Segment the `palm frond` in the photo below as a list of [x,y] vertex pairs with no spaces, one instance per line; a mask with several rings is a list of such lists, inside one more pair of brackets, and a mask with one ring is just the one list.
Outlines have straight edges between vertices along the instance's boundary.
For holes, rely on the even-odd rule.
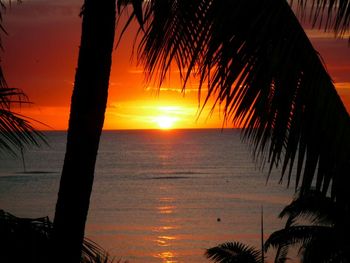
[[49,237],[52,229],[52,225],[47,217],[34,219],[19,218],[0,210],[0,262],[9,263],[31,262],[42,263],[48,262],[48,254],[50,250],[50,246]]
[[317,226],[292,226],[272,233],[265,243],[265,249],[267,250],[271,247],[278,248],[277,253],[275,258],[275,262],[286,262],[288,251],[290,247],[294,247],[299,248],[299,253],[301,257],[301,262],[305,263],[322,262],[348,262],[349,258],[347,251],[349,251],[349,244],[346,234],[337,232],[337,229],[333,227]]
[[133,12],[131,15],[132,18],[135,15],[138,21],[141,26],[143,25],[143,15],[142,6],[143,0],[118,0],[117,3],[117,9],[119,13],[122,11],[122,8],[130,4],[133,6]]
[[338,242],[335,244],[329,243],[335,240],[329,240],[328,237],[323,237],[323,239],[317,239],[312,242],[300,248],[299,252],[301,256],[301,263],[312,263],[316,262],[320,263],[339,262],[349,262],[350,257],[348,252],[350,248],[348,244],[343,242]]
[[111,258],[107,251],[106,252],[103,248],[93,241],[87,238],[84,238],[83,246],[82,251],[82,256],[81,263],[111,263],[115,260]]
[[[30,122],[31,119],[19,114],[12,111],[11,107],[13,104],[24,103],[26,102],[26,98],[23,92],[17,89],[5,87],[0,85],[0,153],[3,152],[9,153],[15,155],[22,149],[30,145],[38,146],[42,143],[47,143],[44,135],[40,132],[34,129]],[[0,81],[2,76],[0,75]]]
[[[8,87],[0,64],[0,153],[6,152],[15,155],[21,150],[27,146],[31,145],[38,146],[42,143],[47,144],[44,135],[34,129],[30,122],[34,120],[12,111],[11,108],[14,104],[28,103],[28,98],[21,90]],[[7,33],[2,25],[2,13],[6,7],[4,1],[0,1],[0,31]],[[2,49],[1,36],[0,37],[0,49]]]
[[145,31],[138,50],[139,59],[144,65],[149,80],[156,79],[162,83],[173,62],[178,66],[185,87],[190,77],[194,74],[199,80],[199,90],[208,89],[206,104],[211,96],[215,98],[215,105],[220,105],[224,109],[225,119],[231,119],[236,126],[244,128],[244,137],[252,143],[255,156],[270,163],[270,171],[276,166],[282,166],[281,181],[286,178],[288,186],[293,174],[295,178],[295,188],[301,187],[302,194],[311,188],[314,182],[317,189],[326,193],[331,184],[332,195],[338,199],[349,200],[347,187],[349,180],[348,174],[350,163],[350,118],[317,52],[315,51],[287,2],[283,0],[239,0],[235,1],[223,0],[150,0],[143,3],[144,13],[143,24]]
[[324,28],[326,30],[333,30],[338,36],[342,36],[345,32],[349,32],[350,26],[350,0],[296,0],[298,1],[288,0],[293,6],[293,2],[297,2],[299,9],[298,14],[302,17],[308,14],[312,23],[314,27]]
[[[0,209],[0,262],[9,263],[19,263],[23,262],[34,263],[47,263],[52,256],[50,253],[52,250],[51,245],[53,225],[48,217],[36,218],[23,218],[17,217]],[[87,238],[84,238],[82,252],[81,263],[112,263],[114,260],[103,248],[93,241]],[[120,259],[118,262],[122,262]]]
[[252,247],[250,247],[238,242],[227,242],[206,250],[205,256],[214,262],[219,263],[230,263],[228,262],[235,263],[233,262],[242,263],[261,263],[261,252],[257,250]]
[[[286,224],[284,229],[273,232],[265,244],[265,250],[272,246],[277,248],[275,262],[285,262],[285,259],[291,246],[298,246],[303,263],[312,262],[348,262],[347,252],[350,248],[350,244],[348,240],[349,228],[349,212],[347,208],[316,190],[309,190],[306,194],[296,196],[292,203],[284,208],[279,217],[288,217]],[[305,219],[311,219],[311,225],[297,225],[301,223],[306,224]]]
[[293,246],[297,245],[303,247],[307,247],[312,243],[318,240],[327,240],[328,246],[337,246],[340,244],[338,235],[333,228],[324,226],[290,226],[292,227],[282,229],[274,232],[268,238],[265,243],[265,251],[271,247],[280,248]]
[[288,261],[286,260],[290,259],[287,257],[289,251],[289,247],[287,246],[280,246],[280,244],[277,248],[277,249],[274,262],[277,263],[284,263]]
[[303,217],[311,220],[312,223],[325,224],[330,226],[335,224],[335,223],[339,222],[339,218],[347,216],[345,209],[340,209],[339,205],[333,200],[322,193],[316,190],[310,190],[303,195],[297,195],[293,201],[283,209],[279,216],[280,218],[287,217],[289,221],[293,222],[299,217]]

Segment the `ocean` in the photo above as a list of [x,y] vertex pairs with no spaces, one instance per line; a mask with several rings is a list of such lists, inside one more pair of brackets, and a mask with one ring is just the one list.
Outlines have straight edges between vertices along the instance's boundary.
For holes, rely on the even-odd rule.
[[[264,228],[265,238],[272,232],[282,227],[285,222],[277,217],[281,209],[291,201],[294,193],[293,186],[287,189],[286,184],[279,184],[280,172],[274,170],[267,182],[267,169],[261,170],[259,165],[254,161],[249,146],[241,141],[239,129],[214,130],[180,130],[158,131],[154,130],[114,131],[103,131],[96,168],[96,173],[85,235],[102,245],[115,258],[137,263],[141,262],[152,263],[209,262],[203,255],[206,249],[224,242],[240,241],[260,248],[261,216],[263,207]],[[0,208],[21,217],[39,217],[48,215],[52,220],[54,212],[65,149],[66,132],[45,132],[50,145],[28,150],[24,153],[25,168],[21,159],[4,155],[0,156]]]

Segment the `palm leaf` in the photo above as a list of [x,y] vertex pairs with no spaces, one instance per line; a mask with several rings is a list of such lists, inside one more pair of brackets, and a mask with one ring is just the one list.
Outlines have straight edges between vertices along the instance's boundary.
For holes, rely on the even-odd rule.
[[285,262],[285,258],[290,247],[299,247],[299,251],[301,258],[301,262],[305,263],[324,262],[348,262],[349,258],[348,254],[349,248],[348,242],[346,242],[346,237],[337,233],[335,229],[330,227],[316,226],[295,226],[274,232],[268,239],[265,244],[266,251],[271,246],[279,249],[281,253],[276,255],[275,262]]
[[309,14],[310,20],[313,26],[323,27],[326,31],[332,29],[336,34],[342,36],[347,30],[349,33],[350,25],[350,0],[296,0],[298,1],[289,0],[292,4],[296,1],[299,8],[299,12],[298,12],[301,17],[305,16],[305,14]]
[[337,247],[341,243],[339,235],[335,231],[335,229],[330,227],[324,226],[293,226],[286,228],[273,232],[265,242],[265,251],[271,247],[280,248],[287,247],[298,245],[302,247],[306,247],[312,243],[318,240],[323,240],[327,242],[329,246]]
[[109,255],[103,248],[93,241],[87,238],[84,238],[81,263],[112,263],[115,259],[111,259]]
[[227,242],[229,243],[224,243],[212,248],[208,249],[205,254],[206,257],[214,262],[221,263],[235,263],[233,262],[242,263],[261,263],[261,252],[253,248],[238,242]]
[[326,236],[321,239],[314,240],[305,246],[301,247],[300,251],[301,257],[301,263],[312,263],[316,262],[321,263],[337,262],[342,263],[349,262],[350,258],[348,253],[350,248],[347,242],[340,242],[332,243],[335,240],[331,240]]
[[[20,114],[16,113],[11,110],[12,105],[17,103],[26,103],[26,98],[24,94],[20,90],[0,85],[0,153],[3,152],[10,153],[16,155],[19,151],[27,146],[31,145],[38,146],[42,143],[47,143],[44,136],[41,132],[35,130],[29,121],[33,121],[33,120]],[[2,77],[0,73],[0,79]]]
[[281,182],[285,178],[288,184],[294,175],[297,189],[300,185],[303,194],[314,185],[319,190],[327,192],[330,186],[333,197],[347,201],[349,180],[347,175],[350,165],[350,118],[335,89],[334,85],[319,56],[311,44],[287,2],[283,0],[195,0],[151,0],[144,2],[143,24],[145,33],[142,37],[138,52],[140,61],[144,64],[148,80],[157,80],[161,84],[173,64],[178,67],[185,87],[190,77],[195,73],[199,82],[199,90],[208,89],[206,104],[210,97],[215,97],[215,105],[220,105],[224,110],[226,120],[231,119],[236,126],[244,128],[244,137],[251,142],[256,156],[269,162],[270,171],[276,166],[281,166],[282,170]]
[[289,221],[293,222],[299,217],[310,219],[313,224],[325,224],[331,226],[339,222],[340,217],[347,217],[345,209],[340,209],[339,205],[335,201],[316,190],[309,190],[306,194],[302,195],[298,195],[292,202],[283,209],[279,216],[280,218],[287,217]]
[[277,249],[274,262],[277,263],[284,263],[288,261],[286,260],[290,259],[287,257],[289,251],[289,247],[287,246],[280,246],[280,244],[277,248]]
[[47,262],[50,249],[49,238],[52,226],[47,217],[43,218],[31,219],[19,218],[0,210],[0,262],[9,263],[30,262],[43,263]]
[[[302,262],[348,262],[347,252],[350,248],[348,239],[349,229],[349,210],[317,190],[309,190],[306,194],[297,196],[289,205],[284,208],[279,217],[287,217],[288,218],[284,229],[274,232],[265,243],[265,250],[272,246],[277,248],[275,262],[284,262],[290,246],[298,246],[302,257]],[[300,222],[305,223],[305,219],[311,220],[311,226],[302,226],[298,225]]]
[[[17,217],[0,209],[0,262],[9,263],[18,263],[22,262],[35,263],[47,263],[52,256],[50,253],[52,251],[51,247],[51,238],[53,229],[53,225],[48,217],[36,218],[23,218]],[[88,238],[84,238],[82,252],[81,263],[111,263],[114,261],[104,249],[96,243]]]
[[[46,144],[47,143],[43,134],[34,129],[30,122],[34,120],[12,111],[10,107],[16,104],[29,103],[25,94],[21,90],[13,88],[9,88],[6,82],[2,69],[0,64],[0,153],[5,152],[15,155],[25,147],[30,145],[39,146],[41,142]],[[5,8],[4,1],[0,1],[0,31],[7,33],[2,25],[2,13]],[[2,49],[1,38],[0,36],[0,49]]]

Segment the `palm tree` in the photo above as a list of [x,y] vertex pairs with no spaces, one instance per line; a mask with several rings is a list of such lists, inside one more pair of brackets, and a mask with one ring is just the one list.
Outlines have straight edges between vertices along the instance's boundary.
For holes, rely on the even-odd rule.
[[111,61],[111,55],[113,47],[115,27],[115,0],[85,0],[81,13],[83,18],[82,25],[82,32],[78,63],[72,97],[66,151],[55,212],[53,237],[54,241],[53,262],[79,263],[80,259],[85,226],[94,176],[94,171],[100,136],[104,120],[104,115],[106,107]]
[[[349,30],[350,24],[350,0],[324,0],[318,1],[314,0],[310,1],[306,0],[307,1],[298,0],[297,3],[299,9],[296,11],[303,20],[307,9],[309,9],[309,19],[313,27],[317,26],[321,28],[323,27],[325,31],[333,31],[336,37],[341,37]],[[293,6],[294,0],[289,0]]]
[[[349,210],[345,207],[340,205],[331,198],[316,190],[311,190],[303,195],[297,195],[295,199],[287,206],[282,211],[279,216],[281,218],[287,217],[286,228],[273,232],[262,246],[261,251],[238,242],[229,242],[221,244],[206,251],[205,256],[215,262],[264,262],[264,257],[262,253],[272,247],[277,249],[274,262],[279,263],[283,263],[287,262],[289,249],[292,247],[299,247],[299,252],[302,263],[325,262],[350,262],[350,257],[348,251],[350,250],[349,233],[349,223],[350,217]],[[308,226],[307,222],[311,223]]]
[[[55,257],[51,261],[62,262],[80,262],[82,248],[85,252],[81,262],[89,262],[90,256],[94,256],[94,243],[87,241],[83,242],[85,224],[93,180],[94,170],[99,140],[103,124],[107,98],[108,85],[111,63],[111,55],[114,38],[115,14],[115,0],[104,1],[100,3],[93,0],[86,0],[82,9],[83,21],[82,37],[72,101],[68,135],[67,147],[55,215],[53,237]],[[31,119],[11,111],[10,106],[16,103],[27,103],[27,98],[23,92],[18,89],[8,87],[0,66],[0,150],[16,154],[16,150],[22,150],[27,145],[39,145],[39,140],[45,142],[44,136],[29,124]],[[0,1],[0,31],[7,33],[1,24],[2,20],[1,13],[5,7],[4,1]],[[98,262],[107,262],[107,260],[100,258]]]
[[206,250],[205,256],[214,262],[219,263],[264,263],[261,255],[261,251],[238,242],[227,242],[211,248]]
[[[0,255],[0,261],[6,263],[10,262],[15,263],[25,262],[30,263],[44,263],[51,262],[50,247],[52,240],[52,235],[53,225],[48,217],[36,218],[20,218],[2,210],[0,210],[0,246],[1,250]],[[80,263],[111,263],[113,262],[108,253],[101,248],[98,244],[89,239],[85,238],[83,243],[82,254]]]
[[[166,77],[171,65],[175,63],[178,68],[185,87],[190,78],[195,75],[199,82],[199,90],[208,90],[204,106],[210,97],[215,97],[214,107],[219,104],[224,109],[225,119],[231,119],[235,125],[243,128],[244,138],[251,142],[255,156],[261,159],[263,164],[269,162],[269,172],[276,166],[282,166],[281,181],[286,179],[288,186],[293,176],[295,181],[295,189],[300,187],[303,194],[313,186],[325,193],[330,189],[333,198],[348,205],[350,198],[349,194],[350,146],[350,118],[336,91],[333,83],[325,68],[319,55],[313,47],[286,0],[239,0],[235,1],[223,0],[166,0],[143,1],[129,0],[119,0],[120,5],[131,3],[138,6],[133,13],[141,22],[143,34],[138,49],[138,58],[144,64],[147,80],[156,79],[160,85]],[[329,14],[325,28],[333,28],[340,34],[349,28],[350,5],[348,0],[312,1],[315,25],[325,13]],[[308,1],[298,1],[303,9]],[[332,9],[336,13],[333,20]]]
[[[331,80],[291,10],[285,1],[257,0],[225,1],[221,0],[183,1],[157,0],[145,1],[142,15],[142,0],[119,0],[118,7],[130,3],[134,5],[134,12],[145,31],[140,50],[140,59],[144,61],[149,75],[160,72],[159,81],[164,79],[172,61],[176,62],[180,69],[185,85],[192,73],[198,73],[201,89],[207,82],[208,98],[212,95],[217,96],[217,103],[223,104],[227,118],[233,118],[235,123],[245,128],[245,135],[253,141],[257,155],[267,156],[272,166],[282,163],[284,174],[289,164],[288,182],[291,177],[294,160],[297,159],[296,186],[303,172],[301,187],[303,191],[310,187],[318,163],[317,187],[327,191],[331,182],[334,196],[342,200],[348,200],[344,185],[349,182],[341,174],[349,168],[349,139],[346,135],[350,129],[349,118],[335,91]],[[69,263],[79,261],[93,180],[96,157],[104,117],[114,35],[115,1],[84,0],[81,44],[72,101],[66,152],[54,222],[54,236],[56,248],[63,253],[57,253],[57,261],[63,258]],[[325,145],[319,147],[321,142],[326,141]]]
[[[348,252],[350,248],[349,235],[350,231],[349,226],[350,215],[348,209],[318,191],[312,190],[306,194],[299,196],[290,204],[284,208],[280,214],[280,218],[287,217],[286,227],[271,234],[265,243],[265,249],[272,247],[277,247],[277,252],[275,262],[281,263],[286,262],[289,247],[298,246],[302,262],[306,263],[313,262],[350,262],[350,257]],[[305,225],[306,222],[310,222],[310,225]]]

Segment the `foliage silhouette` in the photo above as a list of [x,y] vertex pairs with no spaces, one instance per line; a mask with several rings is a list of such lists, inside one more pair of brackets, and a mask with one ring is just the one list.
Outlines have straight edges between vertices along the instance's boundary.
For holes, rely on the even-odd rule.
[[[14,155],[18,155],[18,152],[28,146],[38,146],[42,143],[47,143],[42,133],[35,130],[32,126],[30,122],[32,119],[24,116],[11,110],[11,107],[17,104],[28,103],[28,99],[21,89],[14,88],[10,88],[7,83],[0,63],[0,153],[5,153]],[[3,28],[2,14],[6,7],[4,1],[0,1],[0,33],[6,33],[4,26]],[[0,37],[0,49],[3,49],[0,35]]]
[[[349,182],[348,172],[350,168],[350,118],[317,52],[313,47],[286,0],[240,0],[236,1],[222,0],[183,0],[161,0],[143,1],[129,0],[119,0],[119,7],[132,2],[134,9],[132,15],[142,22],[141,39],[137,52],[139,61],[145,66],[146,81],[156,81],[160,86],[173,65],[179,69],[184,88],[193,75],[197,77],[200,91],[207,90],[207,97],[203,104],[207,104],[210,97],[215,99],[214,105],[220,105],[224,111],[225,120],[232,120],[235,125],[244,128],[244,137],[252,144],[255,157],[260,158],[263,167],[268,162],[270,172],[276,165],[282,168],[281,180],[287,180],[288,186],[293,177],[296,189],[301,188],[301,194],[314,187],[325,193],[330,189],[333,198],[346,203],[350,200],[348,188]],[[315,2],[314,15],[316,20],[321,18],[328,2],[346,4],[340,5],[337,14],[335,31],[341,25],[348,30],[349,13],[342,12],[349,9],[349,1],[331,1],[326,0]],[[298,1],[299,5],[305,8],[306,1]],[[328,21],[333,21],[330,15]]]
[[[289,247],[298,246],[301,259],[303,263],[314,262],[350,262],[349,252],[350,248],[349,235],[350,233],[349,228],[350,216],[348,208],[338,203],[316,190],[311,190],[306,194],[301,196],[297,196],[293,202],[284,208],[279,217],[287,217],[286,227],[271,234],[264,244],[266,249],[272,246],[277,248],[277,252],[275,262],[285,262]],[[305,224],[310,221],[310,225]]]
[[78,263],[80,259],[86,221],[94,177],[94,172],[100,137],[103,125],[106,106],[111,65],[111,56],[113,47],[115,28],[115,0],[106,0],[102,1],[92,0],[85,0],[81,13],[83,19],[81,41],[71,104],[66,150],[54,220],[53,238],[55,258],[52,259],[56,263],[66,262],[71,263]]
[[[52,262],[53,255],[50,254],[52,241],[52,234],[53,226],[48,217],[36,218],[20,218],[2,210],[0,210],[0,262],[7,263],[20,263],[24,262],[31,263],[43,263]],[[106,251],[105,251],[96,243],[89,239],[85,238],[84,241],[80,263],[112,263],[113,260]]]
[[335,36],[342,37],[347,32],[349,32],[350,24],[350,0],[301,0],[293,1],[295,0],[290,0],[291,4],[297,2],[296,4],[299,8],[297,13],[303,20],[308,13],[309,19],[313,27],[324,28],[325,31],[330,31],[332,30],[335,34]]
[[12,105],[20,103],[27,103],[27,99],[24,93],[18,89],[8,87],[4,79],[0,68],[0,153],[5,153],[17,156],[21,150],[29,146],[40,146],[41,143],[47,143],[43,134],[40,132],[34,129],[30,122],[34,120],[10,110]]
[[[289,165],[288,184],[292,176],[293,164],[297,162],[296,187],[300,184],[303,192],[310,188],[318,165],[316,188],[327,191],[331,184],[333,196],[340,200],[348,200],[348,195],[344,186],[348,184],[348,179],[341,176],[349,167],[350,140],[346,135],[350,130],[349,117],[317,53],[311,45],[286,1],[259,0],[243,1],[204,0],[200,1],[140,0],[119,0],[118,9],[130,2],[134,7],[134,13],[145,33],[139,51],[140,58],[145,64],[150,80],[157,72],[159,84],[163,81],[172,61],[176,62],[185,86],[192,73],[197,74],[200,80],[200,89],[208,88],[208,98],[212,95],[217,98],[215,103],[223,105],[226,119],[232,118],[235,123],[245,128],[245,134],[254,145],[256,155],[270,162],[270,170],[276,165],[282,165],[284,175]],[[81,45],[69,125],[67,151],[62,176],[54,224],[57,247],[64,251],[70,262],[77,262],[84,232],[94,174],[94,169],[99,139],[103,123],[110,65],[110,54],[114,36],[114,1],[101,2],[86,0],[84,4]],[[102,101],[97,101],[99,91],[104,94]],[[68,220],[73,214],[76,222],[69,224]],[[65,242],[72,233],[74,237]],[[102,53],[108,56],[99,59]],[[326,143],[320,147],[320,141]]]
[[[302,263],[313,263],[318,262],[322,263],[333,262],[343,263],[350,262],[349,251],[350,250],[349,233],[349,225],[350,215],[347,207],[340,205],[331,198],[316,190],[311,190],[303,195],[297,195],[295,199],[281,211],[280,218],[287,217],[287,222],[283,229],[273,232],[266,241],[261,251],[265,250],[265,252],[272,247],[277,249],[274,263],[284,263],[291,259],[288,255],[291,247],[299,247],[299,256]],[[254,248],[250,247],[238,242],[225,243],[212,248],[208,249],[205,254],[207,258],[215,262],[265,262],[261,257],[261,252]]]
[[255,249],[255,248],[247,246],[241,243],[237,242],[227,242],[211,248],[206,250],[205,255],[207,258],[214,262],[219,263],[261,263],[261,251]]

